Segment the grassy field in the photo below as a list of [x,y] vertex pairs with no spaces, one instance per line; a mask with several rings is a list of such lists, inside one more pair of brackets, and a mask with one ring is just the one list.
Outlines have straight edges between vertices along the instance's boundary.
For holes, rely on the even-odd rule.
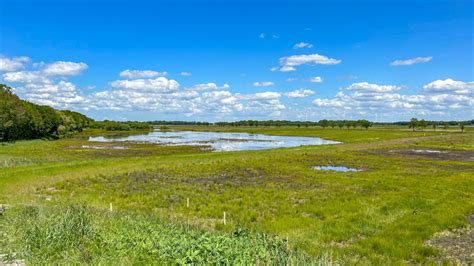
[[[306,264],[311,261],[316,264],[395,264],[453,262],[457,259],[467,263],[472,262],[472,224],[474,208],[474,133],[470,130],[462,134],[453,130],[411,131],[405,128],[335,129],[284,127],[275,128],[191,127],[172,127],[179,130],[252,132],[276,135],[320,137],[344,142],[338,145],[312,146],[254,151],[228,152],[211,152],[184,146],[169,147],[150,144],[128,143],[90,143],[87,136],[105,134],[99,131],[87,131],[72,138],[50,141],[39,140],[0,144],[0,203],[10,205],[0,222],[4,240],[0,242],[0,253],[8,254],[12,258],[37,263],[62,260],[73,263],[99,263],[107,261],[128,261],[132,263],[224,263],[237,260],[244,264]],[[436,240],[439,235],[449,235],[460,230],[465,233],[456,239],[467,239],[467,249],[455,257],[448,247],[459,245],[452,239]],[[359,168],[360,172],[316,171],[312,166],[333,165]],[[415,152],[434,149],[440,153]],[[71,234],[76,229],[84,233]],[[220,252],[210,252],[218,247]],[[108,211],[112,203],[113,213]],[[66,239],[68,244],[60,244]],[[33,232],[28,234],[14,232]]]

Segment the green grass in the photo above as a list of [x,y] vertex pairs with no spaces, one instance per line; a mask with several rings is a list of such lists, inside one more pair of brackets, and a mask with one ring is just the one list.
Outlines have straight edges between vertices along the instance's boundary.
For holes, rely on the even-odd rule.
[[[36,205],[75,205],[85,202],[95,210],[106,210],[112,202],[115,210],[129,218],[131,223],[149,216],[159,219],[160,223],[187,224],[195,230],[204,230],[213,235],[230,235],[237,227],[256,234],[260,232],[289,239],[289,249],[302,250],[314,258],[324,257],[328,254],[344,263],[398,264],[403,263],[430,263],[439,252],[423,244],[437,232],[466,226],[466,215],[474,213],[474,162],[453,158],[438,158],[396,154],[389,151],[396,149],[440,149],[451,152],[473,152],[474,133],[416,132],[391,128],[362,130],[299,128],[222,128],[194,127],[189,129],[202,130],[241,131],[279,135],[315,136],[341,141],[345,144],[267,150],[217,153],[201,152],[192,147],[165,147],[142,144],[132,144],[129,150],[96,150],[79,153],[69,147],[87,143],[83,136],[55,141],[34,141],[20,142],[0,147],[0,156],[20,160],[17,166],[4,166],[0,173],[0,202],[18,206],[24,203]],[[343,173],[312,170],[314,165],[341,165],[364,169],[364,171]],[[227,214],[227,225],[221,223],[223,212]],[[103,255],[97,254],[91,257],[98,262]],[[120,258],[120,253],[106,255],[115,258]],[[190,206],[185,205],[189,197]]]
[[[119,212],[108,213],[79,205],[63,207],[22,207],[0,220],[0,226],[3,225],[2,245],[0,251],[6,254],[5,261],[15,261],[20,260],[32,265],[53,264],[104,264],[108,265],[119,264],[238,264],[246,265],[259,263],[268,264],[303,264],[311,263],[310,258],[301,253],[289,250],[286,241],[273,236],[236,229],[230,233],[211,233],[177,222],[172,223],[163,221],[154,216]],[[321,265],[331,265],[332,261],[328,256],[314,261]]]

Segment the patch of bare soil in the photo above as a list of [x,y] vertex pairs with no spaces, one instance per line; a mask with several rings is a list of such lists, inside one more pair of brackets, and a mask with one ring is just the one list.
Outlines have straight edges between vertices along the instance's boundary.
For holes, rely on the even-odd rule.
[[440,264],[447,261],[454,264],[463,265],[474,265],[474,231],[472,226],[467,226],[469,227],[448,231],[444,231],[436,234],[432,239],[427,241],[426,245],[430,246],[439,250],[442,255],[434,259]]
[[419,148],[414,149],[397,149],[385,151],[386,150],[380,150],[376,153],[386,155],[394,154],[399,155],[417,157],[422,158],[443,160],[460,161],[474,162],[474,151],[445,150],[435,150]]

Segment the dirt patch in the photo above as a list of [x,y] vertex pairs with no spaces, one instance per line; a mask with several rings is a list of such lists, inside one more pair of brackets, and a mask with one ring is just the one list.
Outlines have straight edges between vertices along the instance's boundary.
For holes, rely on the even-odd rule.
[[448,261],[455,264],[466,265],[474,265],[474,231],[471,225],[467,227],[450,231],[444,231],[436,234],[432,239],[427,241],[425,245],[438,249],[442,255],[434,259],[440,264],[444,262]]
[[418,149],[404,149],[384,150],[380,150],[376,151],[377,154],[388,155],[400,155],[414,157],[440,160],[461,161],[474,162],[474,151],[445,150],[437,150],[417,148]]

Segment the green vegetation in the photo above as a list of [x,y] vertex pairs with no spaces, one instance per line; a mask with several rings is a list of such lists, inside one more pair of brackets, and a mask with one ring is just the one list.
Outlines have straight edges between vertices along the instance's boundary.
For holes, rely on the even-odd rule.
[[152,128],[150,124],[146,122],[130,121],[121,122],[105,120],[103,121],[95,121],[90,124],[90,128],[97,129],[102,129],[108,131],[121,131],[142,130],[151,130]]
[[79,113],[70,111],[59,111],[47,106],[42,106],[33,104],[26,101],[22,100],[13,94],[10,87],[0,84],[0,141],[6,141],[22,139],[49,138],[56,138],[80,131],[87,127],[92,120]]
[[[404,126],[349,130],[290,126],[272,127],[231,127],[202,125],[198,126],[170,126],[171,130],[205,130],[246,132],[295,136],[315,136],[344,142],[343,144],[241,152],[204,152],[195,147],[166,147],[158,145],[120,142],[102,143],[87,142],[88,136],[117,133],[94,130],[87,130],[73,138],[65,138],[54,141],[21,141],[0,146],[0,163],[7,160],[0,173],[0,203],[11,206],[0,220],[0,228],[8,242],[0,242],[0,253],[19,254],[17,258],[36,264],[61,261],[73,263],[100,263],[106,260],[135,263],[168,262],[222,263],[240,258],[243,264],[268,262],[269,258],[296,263],[302,261],[377,264],[429,263],[447,261],[442,252],[424,243],[438,233],[468,226],[468,216],[474,213],[474,162],[474,135],[472,131],[411,131]],[[337,165],[359,168],[365,171],[344,173],[312,170],[315,165]],[[89,218],[85,238],[62,228],[82,229],[75,216]],[[32,206],[37,219],[25,219],[24,203]],[[223,248],[220,252],[210,254],[206,246],[219,245]],[[423,149],[439,150],[444,152],[425,154],[410,151]],[[234,238],[234,232],[246,232],[246,238]],[[19,232],[36,232],[30,238]],[[69,207],[86,203],[86,208]],[[197,250],[198,254],[190,260],[191,252]],[[245,249],[244,246],[255,246],[254,250]],[[273,255],[282,253],[280,260]],[[114,211],[108,212],[110,202]],[[64,245],[57,243],[68,238]],[[113,149],[124,145],[127,149]],[[226,211],[226,225],[222,220]],[[178,251],[171,254],[174,246]]]
[[[92,209],[81,205],[73,205],[64,207],[22,207],[0,221],[3,229],[0,240],[6,250],[0,249],[0,252],[7,252],[9,261],[22,260],[29,264],[66,264],[135,264],[254,264],[258,263],[283,265],[308,262],[309,258],[303,254],[290,251],[285,240],[258,233],[254,233],[241,229],[237,229],[229,233],[210,233],[178,222],[170,223],[150,215],[115,212],[111,213]],[[325,260],[319,259],[323,264],[330,264],[330,257]]]
[[[257,127],[261,126],[268,127],[277,126],[275,127],[290,126],[295,126],[299,127],[303,126],[305,127],[314,126],[318,126],[324,128],[330,127],[334,128],[338,125],[340,129],[345,126],[354,128],[358,127],[367,129],[373,125],[373,123],[367,120],[331,120],[323,119],[318,122],[306,121],[299,121],[277,120],[258,121],[256,120],[246,120],[231,122],[218,122],[214,124],[218,126],[222,126],[243,127],[241,126]],[[187,124],[177,124],[180,125],[189,125]],[[203,124],[201,124],[194,124],[199,126]],[[210,126],[208,123],[206,126]]]

